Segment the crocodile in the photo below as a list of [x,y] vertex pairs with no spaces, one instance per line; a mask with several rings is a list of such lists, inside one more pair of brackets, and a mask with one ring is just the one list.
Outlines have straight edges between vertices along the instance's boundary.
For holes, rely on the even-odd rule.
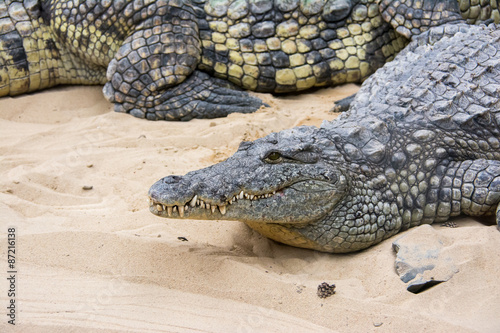
[[479,1],[463,0],[422,0],[410,1],[388,0],[104,0],[0,0],[0,96],[13,96],[62,84],[102,84],[105,98],[114,104],[114,110],[150,120],[182,120],[221,117],[233,112],[253,112],[263,105],[262,101],[243,90],[273,93],[285,93],[350,82],[361,82],[406,46],[410,38],[433,26],[466,18],[471,22],[500,18],[496,0]]
[[348,110],[332,121],[324,121],[320,127],[302,126],[271,134],[252,142],[242,142],[236,152],[225,161],[181,176],[173,175],[160,179],[149,188],[150,211],[157,216],[176,219],[227,220],[241,221],[268,238],[293,246],[334,253],[342,253],[362,250],[411,227],[447,221],[450,217],[462,214],[473,216],[496,216],[497,224],[500,219],[500,69],[500,30],[498,25],[470,25],[459,23],[434,27],[418,36],[397,56],[365,81]]

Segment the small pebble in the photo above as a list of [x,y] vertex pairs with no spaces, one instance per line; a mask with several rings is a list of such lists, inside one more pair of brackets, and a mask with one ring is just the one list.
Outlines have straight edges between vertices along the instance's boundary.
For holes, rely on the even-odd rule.
[[317,293],[318,297],[322,298],[326,298],[334,294],[335,294],[335,284],[333,284],[331,285],[325,282],[324,282],[319,285],[318,286]]
[[86,185],[81,188],[84,190],[92,190],[93,188],[94,187],[90,185]]

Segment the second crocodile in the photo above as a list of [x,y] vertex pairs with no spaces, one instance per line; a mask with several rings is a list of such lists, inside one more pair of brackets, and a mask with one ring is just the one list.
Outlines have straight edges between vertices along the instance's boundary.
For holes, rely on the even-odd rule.
[[380,0],[156,0],[134,1],[56,0],[6,0],[0,2],[0,96],[12,96],[63,84],[104,84],[104,95],[114,106],[115,111],[129,113],[137,117],[153,120],[183,120],[220,117],[233,112],[253,112],[263,104],[260,100],[236,88],[265,92],[292,92],[315,87],[362,81],[389,60],[408,43],[409,38],[437,25],[458,20],[463,16],[471,21],[500,17],[495,0],[480,3],[464,0],[437,0],[410,1]]

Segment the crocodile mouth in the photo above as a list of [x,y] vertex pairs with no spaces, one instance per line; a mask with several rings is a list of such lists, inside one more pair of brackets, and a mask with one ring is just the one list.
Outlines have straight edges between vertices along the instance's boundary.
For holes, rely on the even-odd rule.
[[270,193],[260,194],[255,195],[242,191],[223,204],[211,204],[203,200],[196,194],[190,201],[183,205],[167,205],[157,201],[150,197],[149,198],[149,206],[152,213],[159,216],[166,216],[174,218],[178,217],[182,218],[189,214],[190,210],[197,209],[201,209],[210,214],[217,214],[226,215],[227,207],[239,201],[245,200],[252,201],[271,198],[275,195],[280,195],[284,192],[281,190]]

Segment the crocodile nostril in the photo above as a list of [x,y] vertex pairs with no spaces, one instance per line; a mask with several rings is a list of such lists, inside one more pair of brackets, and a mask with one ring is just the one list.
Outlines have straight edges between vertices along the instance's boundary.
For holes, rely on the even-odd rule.
[[163,183],[168,184],[172,184],[180,182],[182,178],[182,176],[181,176],[171,175],[173,176],[168,176],[162,179]]

